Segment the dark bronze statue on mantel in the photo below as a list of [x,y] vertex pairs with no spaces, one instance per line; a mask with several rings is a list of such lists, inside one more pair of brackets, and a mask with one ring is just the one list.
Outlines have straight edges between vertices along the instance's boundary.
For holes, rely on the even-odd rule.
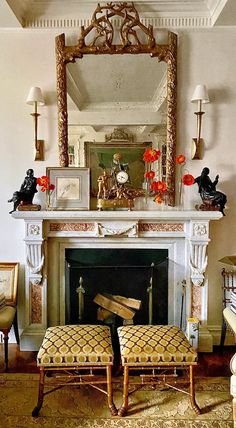
[[197,209],[202,210],[218,210],[224,215],[225,215],[224,211],[225,205],[227,201],[227,198],[225,194],[221,192],[216,190],[216,186],[219,180],[219,175],[216,176],[214,181],[212,182],[209,176],[209,172],[210,172],[209,168],[205,167],[202,171],[200,176],[195,179],[195,183],[197,183],[199,187],[199,191],[202,201],[202,205],[196,207]]
[[27,210],[40,210],[41,207],[38,205],[34,205],[32,204],[34,195],[37,191],[37,179],[38,178],[34,177],[34,173],[33,169],[28,169],[26,172],[26,176],[21,186],[19,191],[15,191],[13,194],[12,198],[7,201],[9,202],[13,202],[13,210],[9,212],[10,214],[16,210],[20,206],[27,208]]

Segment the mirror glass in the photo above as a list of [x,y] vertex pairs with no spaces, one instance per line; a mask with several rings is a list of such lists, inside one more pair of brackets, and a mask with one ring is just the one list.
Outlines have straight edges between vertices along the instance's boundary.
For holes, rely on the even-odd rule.
[[109,134],[112,138],[114,130],[120,130],[120,138],[117,136],[117,143],[121,140],[121,149],[125,139],[135,148],[137,144],[148,143],[154,148],[160,149],[162,155],[155,165],[156,177],[161,180],[165,180],[166,166],[166,141],[167,131],[166,127],[167,117],[166,107],[167,89],[167,66],[165,62],[158,62],[157,58],[152,58],[148,55],[142,54],[136,56],[132,55],[118,56],[108,55],[92,56],[86,56],[82,59],[77,59],[75,63],[70,63],[66,65],[67,81],[68,134],[69,166],[87,166],[86,147],[90,142],[101,144],[109,140]]

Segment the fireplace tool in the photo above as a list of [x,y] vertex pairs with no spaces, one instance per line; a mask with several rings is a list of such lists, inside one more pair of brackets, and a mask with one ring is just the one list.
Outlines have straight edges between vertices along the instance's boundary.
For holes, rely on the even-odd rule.
[[78,318],[80,322],[83,318],[84,314],[84,299],[85,289],[83,287],[83,279],[84,278],[80,277],[79,282],[79,287],[77,287],[76,292],[78,293],[79,305],[79,313]]

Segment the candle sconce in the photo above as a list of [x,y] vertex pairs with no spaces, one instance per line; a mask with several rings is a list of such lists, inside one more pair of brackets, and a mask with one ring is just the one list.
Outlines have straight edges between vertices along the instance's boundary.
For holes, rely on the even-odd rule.
[[38,105],[42,106],[45,104],[43,96],[40,88],[38,87],[31,87],[27,98],[26,103],[34,106],[34,112],[30,114],[33,116],[34,122],[34,133],[35,155],[35,161],[40,161],[44,160],[44,141],[42,140],[38,140],[37,131],[38,133],[38,118],[40,115],[37,110]]
[[208,95],[207,90],[205,85],[200,84],[196,86],[195,90],[192,97],[191,102],[197,102],[198,104],[198,111],[194,113],[197,117],[197,138],[193,138],[192,143],[192,159],[202,159],[203,143],[203,139],[201,138],[202,118],[202,117],[205,112],[202,111],[202,104],[205,103],[209,103],[210,101]]

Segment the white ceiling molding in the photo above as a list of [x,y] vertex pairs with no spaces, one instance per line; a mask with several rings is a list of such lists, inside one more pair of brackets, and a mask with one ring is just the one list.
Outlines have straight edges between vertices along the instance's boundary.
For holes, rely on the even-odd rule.
[[210,11],[211,9],[211,15],[212,25],[214,25],[219,17],[225,6],[228,1],[229,0],[218,0],[216,1],[208,0],[212,2],[211,6]]
[[[149,17],[140,19],[142,23],[146,26],[151,25],[155,28],[182,28],[197,27],[195,28],[204,27],[212,27],[212,22],[211,17],[197,16],[194,17],[190,16],[169,16],[167,17]],[[52,18],[48,19],[43,19],[25,20],[25,28],[49,29],[60,28],[81,28],[81,26],[87,27],[89,24],[89,19],[85,18],[76,19],[72,18],[63,19],[59,18]]]
[[[215,25],[236,25],[235,6],[236,0],[140,0],[135,2],[135,6],[139,12],[141,21],[146,25],[151,24],[155,28],[192,28],[211,27]],[[88,27],[92,15],[99,0],[0,0],[0,27],[18,27],[43,29],[58,28],[79,28],[83,25]],[[106,4],[105,0],[100,4]]]

